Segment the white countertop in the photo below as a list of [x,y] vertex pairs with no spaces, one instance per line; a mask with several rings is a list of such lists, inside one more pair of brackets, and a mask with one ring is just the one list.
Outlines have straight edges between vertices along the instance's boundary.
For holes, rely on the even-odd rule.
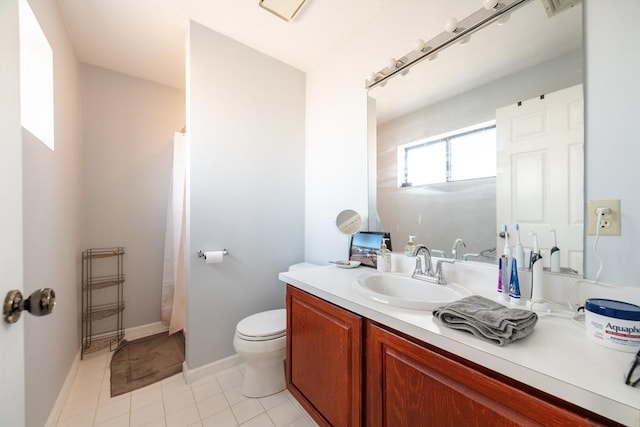
[[[635,353],[622,352],[602,346],[593,342],[586,336],[584,328],[570,319],[541,315],[533,333],[526,338],[502,347],[480,339],[468,333],[445,327],[430,312],[392,307],[368,299],[357,294],[351,287],[358,276],[378,273],[373,269],[364,267],[345,269],[332,265],[281,273],[280,280],[357,314],[385,325],[507,376],[628,426],[640,427],[640,388],[633,388],[624,384],[624,376]],[[492,289],[473,288],[473,292],[491,298],[495,296]]]

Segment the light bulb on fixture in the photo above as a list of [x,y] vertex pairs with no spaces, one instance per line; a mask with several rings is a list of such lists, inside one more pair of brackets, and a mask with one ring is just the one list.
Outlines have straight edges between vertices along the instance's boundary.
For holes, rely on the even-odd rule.
[[414,46],[416,51],[420,52],[424,52],[425,47],[425,43],[424,40],[420,39],[417,39]]
[[507,13],[507,14],[502,15],[496,22],[497,22],[497,25],[503,25],[509,21],[511,15]]
[[460,42],[459,40],[460,45],[467,45],[470,41],[470,37],[469,35],[460,39]]
[[456,30],[458,26],[458,22],[456,18],[452,17],[446,20],[444,27],[444,30],[449,33],[454,33]]
[[488,10],[494,10],[497,6],[499,2],[496,0],[484,0],[483,5],[484,8]]
[[403,66],[404,65],[403,61],[399,60],[397,60],[394,58],[390,58],[388,64],[388,68],[395,70]]

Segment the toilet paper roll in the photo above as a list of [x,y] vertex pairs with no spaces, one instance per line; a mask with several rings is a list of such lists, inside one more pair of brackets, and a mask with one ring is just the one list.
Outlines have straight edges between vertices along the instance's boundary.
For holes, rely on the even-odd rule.
[[208,264],[215,264],[222,263],[224,258],[224,252],[222,251],[208,251],[204,253],[205,262]]

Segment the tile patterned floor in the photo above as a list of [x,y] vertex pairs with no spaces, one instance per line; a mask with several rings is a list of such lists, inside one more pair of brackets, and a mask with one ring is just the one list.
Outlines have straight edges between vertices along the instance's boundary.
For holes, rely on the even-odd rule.
[[144,388],[110,399],[110,367],[111,353],[106,351],[87,355],[81,362],[70,393],[57,423],[57,427],[223,427],[231,426],[254,427],[313,427],[318,426],[287,391],[263,398],[254,399],[244,397],[241,393],[244,365],[232,368],[190,384],[185,384],[181,373]]

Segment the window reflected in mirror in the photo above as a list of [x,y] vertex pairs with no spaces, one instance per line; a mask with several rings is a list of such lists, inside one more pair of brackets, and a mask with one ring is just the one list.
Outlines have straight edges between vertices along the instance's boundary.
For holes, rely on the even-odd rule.
[[406,187],[433,184],[491,177],[496,177],[496,131],[495,122],[490,122],[468,128],[457,130],[451,133],[420,141],[401,145],[398,149],[399,175],[400,181],[398,187]]

